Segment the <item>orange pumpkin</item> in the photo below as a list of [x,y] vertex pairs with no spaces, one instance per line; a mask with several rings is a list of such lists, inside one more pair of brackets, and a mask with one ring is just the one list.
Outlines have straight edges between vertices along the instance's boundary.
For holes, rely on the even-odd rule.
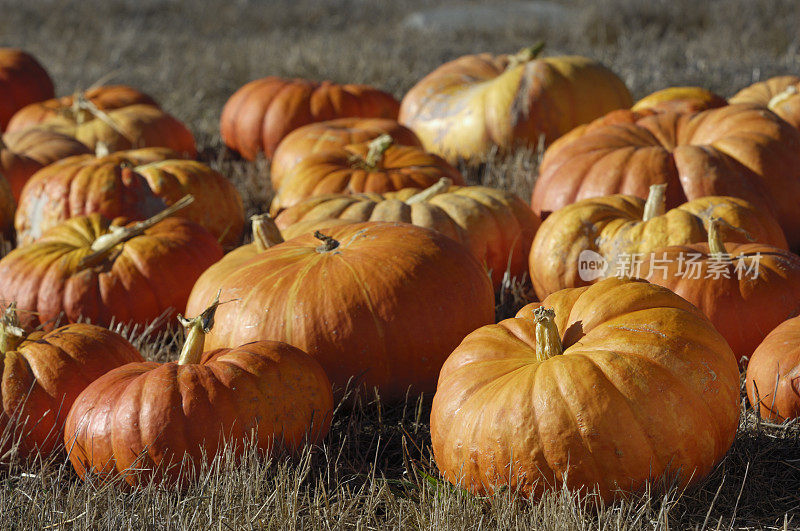
[[204,335],[213,323],[213,308],[193,320],[182,320],[188,332],[179,360],[165,363],[146,362],[128,364],[104,375],[84,390],[75,402],[67,417],[64,436],[70,459],[77,472],[83,479],[90,470],[105,479],[122,476],[130,484],[135,486],[165,479],[174,484],[184,485],[225,447],[240,456],[248,439],[262,452],[277,453],[282,449],[296,454],[307,444],[314,444],[327,434],[332,416],[333,402],[330,382],[319,364],[304,352],[287,344],[273,341],[258,341],[230,349],[204,350]]
[[768,333],[782,322],[800,313],[800,257],[788,251],[760,243],[732,243],[724,242],[717,228],[720,222],[714,219],[709,227],[708,242],[690,245],[674,246],[656,250],[646,257],[641,267],[641,277],[668,288],[695,305],[707,316],[729,344],[741,365],[745,366],[749,358]]
[[396,144],[417,147],[422,146],[414,133],[394,120],[378,118],[342,118],[334,120],[312,123],[295,129],[282,140],[275,151],[271,161],[270,172],[272,186],[275,190],[279,189],[284,176],[288,173],[303,159],[309,155],[342,148],[348,145],[370,141],[384,134],[390,135]]
[[546,491],[557,491],[564,485],[573,490],[596,491],[604,501],[645,488],[645,483],[667,473],[676,474],[680,485],[699,483],[722,458],[734,442],[739,418],[739,375],[734,357],[724,339],[695,307],[668,290],[642,281],[611,278],[588,287],[561,290],[537,304],[524,307],[516,317],[475,330],[457,347],[442,367],[431,413],[431,438],[436,464],[448,480],[476,494],[492,493],[503,487],[524,496],[539,496]]
[[412,187],[426,188],[434,184],[442,177],[446,177],[459,186],[465,184],[459,171],[438,156],[414,147],[395,145],[389,135],[383,135],[367,143],[355,144],[340,149],[323,152],[307,157],[293,168],[281,181],[281,186],[271,204],[270,213],[276,215],[282,210],[292,206],[310,197],[334,193],[352,194],[366,192],[384,193]]
[[20,49],[10,48],[0,48],[0,131],[5,130],[11,118],[18,110],[31,103],[54,97],[54,86],[47,72],[37,61],[34,57]]
[[647,110],[662,112],[694,113],[727,105],[727,101],[722,97],[704,88],[689,86],[671,87],[657,91],[642,98],[631,107],[631,111],[638,112]]
[[667,183],[667,208],[673,208],[687,201],[710,195],[739,197],[766,211],[773,213],[780,223],[791,248],[800,246],[800,219],[796,215],[796,198],[800,196],[800,132],[767,110],[756,106],[739,104],[706,111],[696,114],[659,113],[637,119],[634,123],[623,123],[586,129],[584,133],[552,147],[545,153],[532,197],[532,209],[544,217],[564,206],[586,198],[622,193],[646,198],[650,185]]
[[576,56],[567,56],[536,59],[541,47],[534,47],[513,55],[492,55],[488,53],[464,56],[440,66],[412,87],[403,99],[398,120],[416,133],[425,149],[437,154],[454,164],[459,158],[482,160],[493,146],[508,150],[518,145],[537,146],[542,136],[549,143],[578,125],[588,122],[612,110],[630,107],[632,100],[625,84],[609,70],[593,60]]
[[763,418],[775,422],[780,422],[800,416],[800,390],[798,374],[800,367],[800,317],[795,317],[785,321],[772,330],[756,348],[747,366],[746,379],[747,396],[751,405],[758,410]]
[[222,257],[222,250],[215,237],[201,226],[180,217],[164,218],[188,204],[188,197],[146,221],[125,226],[116,224],[97,213],[68,219],[50,229],[34,243],[16,249],[0,260],[0,301],[15,302],[23,312],[22,321],[25,327],[42,325],[50,330],[62,315],[69,322],[75,322],[82,318],[106,326],[113,322],[146,325],[162,315],[168,318],[185,305],[194,282],[205,269]]
[[310,123],[346,117],[377,118],[397,118],[399,104],[390,94],[366,85],[338,84],[327,81],[320,83],[302,79],[288,79],[276,77],[268,77],[247,83],[233,94],[223,108],[220,125],[222,139],[227,146],[249,160],[254,160],[259,152],[263,151],[267,158],[271,158],[282,139],[293,130]]
[[77,397],[90,383],[110,370],[126,364],[144,360],[132,345],[119,335],[104,328],[87,324],[71,324],[46,333],[37,332],[29,335],[19,326],[13,305],[5,311],[0,324],[0,357],[4,361],[0,369],[2,408],[0,412],[0,432],[4,440],[0,441],[0,452],[8,452],[17,441],[17,455],[22,458],[35,454],[50,455],[62,444],[64,422],[70,408]]
[[741,90],[729,99],[730,103],[744,103],[760,105],[768,108],[796,128],[800,130],[800,77],[794,76],[778,76],[752,85]]
[[217,309],[216,325],[207,338],[209,348],[221,348],[261,339],[284,341],[308,352],[322,364],[334,384],[343,388],[352,377],[370,389],[377,387],[383,400],[390,402],[402,401],[411,385],[413,394],[432,392],[441,363],[468,332],[494,320],[494,294],[487,274],[465,247],[435,231],[404,223],[354,223],[326,229],[326,234],[304,235],[266,249],[243,263],[228,269],[228,275],[220,281],[218,272],[205,274],[197,281],[187,304],[187,314],[195,313],[206,303],[209,292],[221,289],[223,299],[237,299]]

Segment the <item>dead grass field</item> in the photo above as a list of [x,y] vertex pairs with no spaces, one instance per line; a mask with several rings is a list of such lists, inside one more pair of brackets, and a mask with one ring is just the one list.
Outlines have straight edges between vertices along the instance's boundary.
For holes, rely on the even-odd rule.
[[[557,24],[530,19],[521,24],[492,30],[417,30],[403,23],[409,13],[441,5],[421,0],[374,1],[356,0],[277,0],[140,1],[0,0],[0,44],[24,47],[35,54],[50,71],[62,95],[104,80],[134,85],[154,95],[167,110],[188,123],[197,136],[203,159],[230,176],[244,195],[249,214],[264,210],[271,196],[266,164],[239,161],[222,147],[216,125],[226,97],[245,82],[268,74],[371,83],[400,96],[418,79],[442,62],[473,51],[512,52],[541,39],[547,42],[546,54],[584,54],[604,61],[624,79],[636,97],[669,85],[700,84],[727,96],[755,80],[786,73],[800,74],[800,2],[794,0],[577,0],[557,2],[571,11]],[[16,463],[0,473],[0,524],[7,529],[201,529],[398,528],[475,529],[800,529],[800,427],[766,425],[744,407],[736,444],[714,474],[699,487],[680,493],[666,481],[635,497],[607,508],[573,492],[557,492],[534,504],[507,493],[491,499],[475,498],[438,481],[429,446],[428,419],[430,396],[387,410],[377,398],[361,396],[352,408],[338,410],[325,444],[295,459],[266,460],[251,454],[239,459],[221,456],[188,491],[179,494],[160,484],[133,493],[110,485],[82,483],[61,459],[40,463]],[[539,153],[527,151],[479,167],[463,168],[471,181],[509,188],[527,200],[534,180]],[[176,354],[174,340],[142,345],[157,360]],[[498,313],[506,316],[520,300],[503,301]]]

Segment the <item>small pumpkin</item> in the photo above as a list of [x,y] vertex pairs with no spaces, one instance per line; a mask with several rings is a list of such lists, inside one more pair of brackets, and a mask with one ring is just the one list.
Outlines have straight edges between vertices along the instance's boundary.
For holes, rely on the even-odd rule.
[[577,126],[599,117],[614,109],[627,108],[632,104],[631,96],[622,80],[601,64],[585,57],[566,56],[537,59],[543,45],[538,45],[513,55],[492,55],[487,53],[463,56],[437,68],[411,88],[402,100],[398,121],[416,133],[425,149],[443,157],[453,164],[459,159],[482,160],[494,145],[505,151],[520,145],[537,146],[542,136],[547,144]]
[[220,123],[221,137],[227,146],[249,160],[254,160],[259,152],[263,151],[268,158],[272,157],[279,143],[291,131],[307,124],[346,117],[377,118],[396,119],[399,105],[392,95],[367,85],[347,84],[343,85],[325,81],[320,83],[303,79],[288,79],[277,77],[267,77],[247,83],[233,94],[223,107]]
[[188,332],[178,362],[157,363],[151,362],[130,363],[106,374],[87,387],[76,400],[67,417],[64,435],[70,459],[78,475],[84,479],[89,470],[105,479],[121,477],[132,486],[163,480],[182,486],[227,445],[236,454],[243,454],[245,442],[251,440],[258,450],[273,454],[285,450],[295,454],[307,444],[314,444],[327,434],[332,416],[333,400],[330,382],[319,364],[304,352],[287,344],[273,341],[259,341],[233,348],[204,351],[204,337],[213,324],[214,305],[200,316],[190,320],[181,320]]
[[731,243],[724,241],[718,229],[720,222],[715,219],[710,223],[707,242],[659,249],[646,256],[641,267],[641,277],[668,288],[698,307],[710,320],[727,341],[740,364],[744,367],[756,348],[770,331],[787,319],[800,314],[800,257],[791,252],[761,243]]
[[[627,267],[634,258],[639,261],[649,253],[663,247],[704,242],[707,238],[709,222],[713,218],[718,218],[724,225],[726,238],[731,242],[759,242],[787,250],[787,243],[780,225],[771,215],[738,198],[708,196],[693,200],[666,211],[666,185],[652,185],[647,201],[634,196],[619,194],[611,196],[584,199],[554,212],[542,224],[532,244],[529,261],[532,283],[540,299],[561,289],[582,286],[607,276],[615,275],[618,269]],[[588,269],[593,263],[599,268],[603,261],[606,265],[605,271]]]
[[730,103],[743,103],[754,104],[766,107],[796,128],[800,130],[800,77],[794,76],[778,76],[754,84],[741,90],[729,99]]
[[464,181],[459,171],[438,156],[415,147],[395,145],[390,135],[383,135],[369,142],[351,145],[340,149],[323,152],[307,157],[293,168],[281,181],[281,186],[271,204],[270,213],[276,215],[282,210],[298,203],[305,199],[325,194],[338,193],[352,194],[366,192],[384,193],[410,187],[425,188],[434,184],[442,177],[448,177],[455,185],[463,185]]
[[24,327],[43,326],[49,330],[62,315],[69,322],[87,319],[96,324],[107,326],[113,322],[146,325],[162,316],[168,318],[185,305],[194,282],[205,269],[222,257],[222,250],[215,237],[201,226],[180,217],[166,218],[192,201],[191,195],[145,221],[124,225],[108,219],[97,213],[71,218],[51,228],[34,243],[16,249],[0,260],[0,301],[15,302],[24,313],[21,318]]
[[0,414],[0,452],[6,453],[17,443],[17,455],[22,458],[37,454],[47,456],[52,454],[62,445],[64,422],[73,403],[80,393],[96,379],[111,370],[126,364],[144,360],[136,349],[121,336],[107,329],[88,324],[70,324],[46,333],[36,332],[29,334],[19,326],[15,307],[12,305],[4,311],[0,324],[0,358],[4,362],[0,368],[2,407]]
[[16,112],[8,124],[7,131],[21,131],[38,125],[58,116],[68,116],[71,121],[78,123],[95,118],[91,110],[109,111],[137,104],[145,104],[158,107],[157,102],[150,96],[134,88],[123,85],[95,86],[83,92],[58,98],[48,99],[27,105]]
[[31,103],[48,99],[54,97],[54,87],[51,79],[47,72],[34,57],[21,49],[11,48],[0,48],[0,131],[5,130],[11,118],[18,110]]
[[635,112],[647,110],[662,112],[694,113],[727,105],[727,101],[721,96],[702,87],[686,86],[664,88],[646,96],[635,103],[630,109]]
[[725,340],[698,309],[668,290],[640,280],[610,278],[591,286],[563,290],[521,310],[516,317],[478,329],[464,339],[442,366],[431,412],[431,440],[436,463],[447,480],[477,494],[493,493],[505,487],[522,496],[540,496],[546,491],[557,491],[565,484],[570,490],[596,491],[605,502],[639,490],[666,473],[675,474],[680,486],[699,483],[726,454],[734,441],[739,418],[739,375],[735,360]]
[[631,122],[584,129],[584,133],[550,147],[545,153],[534,189],[531,205],[534,211],[544,217],[565,206],[584,199],[621,193],[645,198],[651,184],[667,184],[667,208],[673,208],[687,201],[710,195],[739,197],[776,216],[791,248],[800,247],[800,219],[796,215],[796,200],[800,195],[800,132],[764,108],[739,103],[694,114],[664,112],[642,117]]
[[375,386],[385,402],[403,401],[410,386],[414,394],[433,392],[439,368],[447,355],[471,330],[494,321],[494,293],[486,272],[464,246],[436,231],[407,224],[370,222],[328,228],[325,233],[307,234],[268,248],[243,263],[229,268],[226,277],[220,281],[219,271],[206,273],[198,279],[187,304],[187,314],[197,313],[212,290],[222,289],[221,298],[235,300],[217,309],[216,326],[207,337],[208,348],[220,348],[263,339],[285,341],[309,353],[322,364],[334,385],[343,388],[352,377],[371,391]]
[[338,195],[334,194],[312,197],[281,212],[274,220],[281,232],[299,222],[321,221],[334,218],[356,222],[375,221],[404,222],[436,230],[464,244],[472,253],[490,272],[495,289],[499,288],[507,269],[513,279],[527,273],[527,259],[531,243],[540,223],[526,204],[512,193],[483,186],[452,186],[450,179],[445,177],[427,189],[407,188],[397,192]]
[[746,374],[746,387],[748,399],[751,405],[758,410],[763,418],[775,422],[780,422],[800,416],[800,391],[798,387],[800,366],[800,317],[794,317],[785,321],[773,329],[756,348],[749,361]]
[[298,163],[304,158],[313,154],[342,148],[348,145],[370,141],[384,134],[390,135],[396,144],[417,147],[422,146],[414,133],[394,120],[382,118],[341,118],[334,120],[312,123],[295,129],[282,140],[275,151],[271,161],[270,174],[272,186],[275,190],[279,189],[284,176]]

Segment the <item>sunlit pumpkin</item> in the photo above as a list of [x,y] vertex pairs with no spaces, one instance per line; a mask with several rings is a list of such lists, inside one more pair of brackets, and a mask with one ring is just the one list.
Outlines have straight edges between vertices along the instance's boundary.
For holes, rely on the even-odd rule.
[[800,317],[795,317],[785,321],[772,330],[756,348],[747,366],[746,379],[747,396],[751,405],[758,410],[762,417],[773,422],[779,422],[800,417]]
[[796,128],[800,130],[800,77],[794,76],[778,76],[754,84],[741,90],[729,99],[730,103],[745,103],[761,105],[768,108]]
[[660,112],[694,113],[727,105],[725,98],[702,87],[686,86],[671,87],[654,92],[637,101],[630,109],[635,112],[649,110]]

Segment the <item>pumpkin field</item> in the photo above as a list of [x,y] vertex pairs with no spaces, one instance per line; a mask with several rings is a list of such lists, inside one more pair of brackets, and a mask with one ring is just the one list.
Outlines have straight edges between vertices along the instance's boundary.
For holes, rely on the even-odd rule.
[[0,477],[0,522],[4,529],[610,529],[800,529],[800,49],[800,3],[796,0],[447,0],[200,0],[0,1]]

